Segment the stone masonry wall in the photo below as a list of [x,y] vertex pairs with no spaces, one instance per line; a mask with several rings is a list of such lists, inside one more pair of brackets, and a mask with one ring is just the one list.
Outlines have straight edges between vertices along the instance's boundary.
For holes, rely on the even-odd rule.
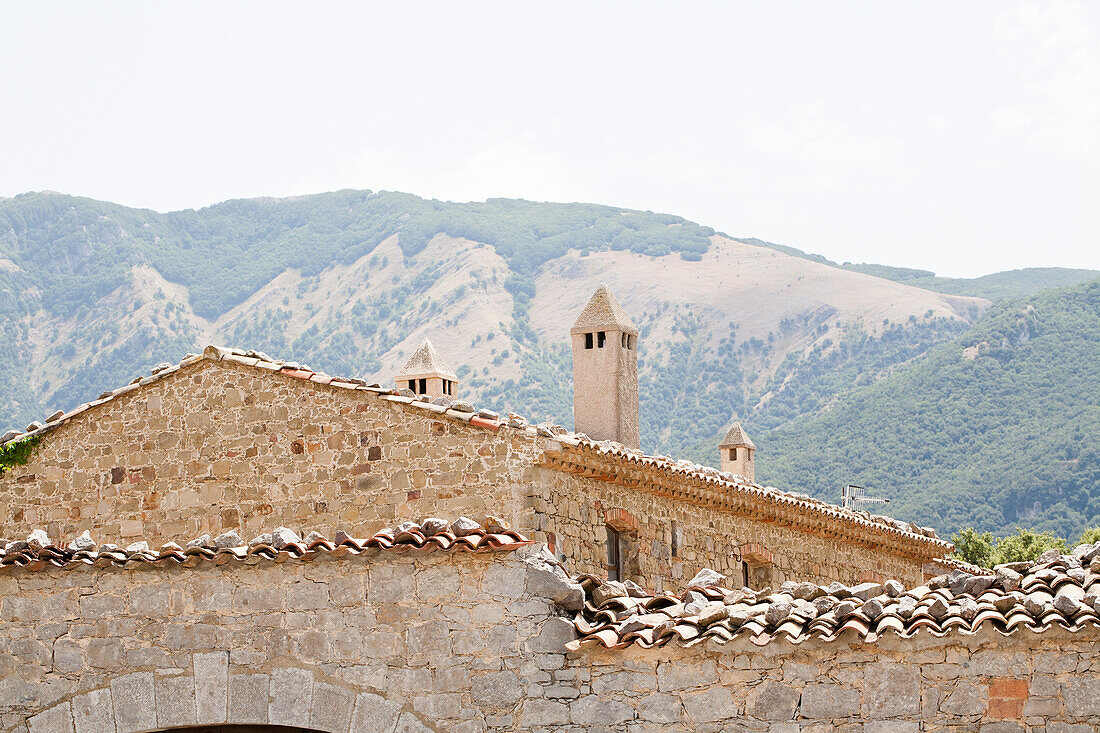
[[548,684],[540,716],[579,726],[600,726],[602,730],[718,731],[896,733],[924,731],[979,731],[983,733],[1089,733],[1100,729],[1100,669],[1096,664],[1100,635],[1095,628],[1074,635],[1055,629],[1039,634],[1020,634],[1005,638],[993,630],[970,637],[952,633],[940,640],[923,633],[908,641],[889,634],[874,644],[809,641],[798,647],[782,641],[757,648],[744,639],[708,649],[669,647],[653,650],[602,651],[571,656]]
[[199,725],[242,724],[295,726],[329,733],[459,731],[601,730],[625,733],[744,730],[777,733],[836,730],[863,733],[934,731],[1084,733],[1100,726],[1100,635],[1092,628],[1074,635],[1058,631],[1002,637],[995,632],[904,640],[888,635],[875,644],[810,640],[799,646],[777,641],[760,648],[743,638],[726,645],[563,653],[573,629],[546,598],[561,589],[531,547],[507,554],[390,553],[297,562],[123,570],[85,568],[0,573],[0,731],[15,733],[133,733]]
[[70,538],[88,528],[99,541],[147,540],[153,545],[236,529],[247,539],[279,525],[330,532],[335,527],[363,537],[404,520],[435,514],[451,517],[519,516],[523,491],[518,491],[529,455],[538,449],[531,440],[501,438],[489,431],[392,404],[372,394],[343,390],[237,365],[204,360],[153,385],[115,399],[45,436],[30,463],[0,476],[0,536],[22,537],[35,528],[46,528],[52,538]]
[[[603,527],[608,509],[626,510],[637,520],[637,528],[626,533],[626,576],[649,588],[673,587],[703,567],[715,567],[740,585],[739,548],[754,542],[774,555],[775,571],[759,582],[775,584],[787,579],[856,582],[869,572],[910,582],[921,580],[919,561],[812,536],[790,529],[534,466],[550,441],[504,428],[498,433],[388,401],[369,393],[348,391],[229,363],[204,360],[152,385],[106,402],[45,436],[29,464],[0,475],[0,537],[21,538],[40,527],[62,543],[89,529],[97,541],[123,544],[140,537],[154,545],[237,529],[246,540],[280,525],[330,534],[338,528],[361,537],[403,521],[435,516],[502,517],[537,540],[551,541],[575,571],[601,574],[607,546]],[[675,520],[681,533],[677,557],[672,557],[671,526]]]
[[127,733],[200,724],[245,723],[292,725],[330,732],[392,730],[399,720],[403,731],[475,731],[508,727],[527,685],[547,676],[542,667],[563,665],[563,656],[542,654],[567,642],[559,626],[540,636],[553,605],[528,587],[529,569],[517,553],[379,553],[373,555],[261,564],[104,570],[84,567],[0,574],[0,730],[36,733]]
[[[811,579],[822,584],[837,580],[850,585],[868,579],[870,570],[882,579],[896,578],[912,588],[924,581],[920,562],[791,529],[620,486],[543,468],[536,483],[540,492],[534,503],[539,529],[554,535],[555,550],[574,568],[600,575],[606,559],[605,522],[619,523],[627,549],[626,575],[654,590],[673,589],[677,591],[702,567],[710,567],[728,576],[730,586],[742,586],[741,548],[747,545],[763,546],[774,558],[774,565],[764,582],[775,587],[787,579]],[[674,524],[678,536],[676,557],[672,553]],[[549,540],[544,533],[539,540]]]

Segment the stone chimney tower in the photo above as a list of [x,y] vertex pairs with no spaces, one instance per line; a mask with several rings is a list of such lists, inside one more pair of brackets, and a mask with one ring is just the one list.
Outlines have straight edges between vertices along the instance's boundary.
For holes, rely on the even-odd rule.
[[573,357],[574,407],[575,430],[597,440],[612,440],[631,448],[640,448],[638,376],[637,371],[638,329],[616,301],[606,286],[600,284],[570,331]]
[[720,454],[720,464],[722,472],[729,472],[743,476],[747,481],[751,482],[755,481],[754,460],[754,455],[756,447],[739,424],[735,422],[729,429],[719,446]]
[[420,347],[416,350],[394,380],[398,388],[408,388],[418,395],[427,395],[433,398],[442,396],[453,400],[458,379],[452,368],[442,359],[429,339],[425,339]]

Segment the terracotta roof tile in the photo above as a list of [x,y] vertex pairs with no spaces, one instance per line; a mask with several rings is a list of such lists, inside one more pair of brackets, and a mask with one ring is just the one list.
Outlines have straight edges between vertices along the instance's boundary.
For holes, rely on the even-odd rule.
[[826,588],[809,583],[786,583],[776,592],[742,589],[732,590],[719,586],[696,587],[680,595],[647,595],[632,598],[625,587],[586,574],[579,579],[586,592],[585,608],[573,618],[579,638],[566,646],[574,650],[590,646],[620,649],[636,644],[645,648],[673,643],[689,646],[707,641],[720,644],[742,637],[762,646],[780,638],[796,644],[813,638],[827,643],[852,636],[869,644],[889,632],[908,639],[922,630],[938,637],[951,633],[973,634],[986,625],[1007,636],[1022,628],[1037,632],[1057,627],[1075,632],[1100,626],[1100,544],[1080,546],[1072,555],[1044,555],[1040,561],[999,566],[995,576],[974,575],[958,570],[934,578],[924,585],[906,590],[890,583],[871,589],[876,595],[865,593],[867,583],[854,586],[832,585]]
[[145,543],[135,543],[123,549],[113,545],[94,545],[86,535],[65,547],[37,542],[0,540],[0,573],[22,570],[35,571],[51,567],[131,568],[176,565],[191,567],[207,562],[219,565],[229,562],[252,564],[267,561],[307,560],[322,555],[337,557],[380,551],[391,552],[430,551],[462,552],[509,551],[531,544],[531,540],[510,529],[492,532],[463,517],[443,531],[432,532],[424,529],[430,521],[443,522],[437,519],[425,520],[423,525],[409,522],[392,529],[383,530],[365,539],[352,538],[341,532],[336,533],[336,541],[318,536],[304,541],[294,536],[294,541],[276,543],[270,536],[264,535],[250,543],[219,547],[216,539],[205,536],[183,548],[175,543],[167,543],[158,551],[145,549]]

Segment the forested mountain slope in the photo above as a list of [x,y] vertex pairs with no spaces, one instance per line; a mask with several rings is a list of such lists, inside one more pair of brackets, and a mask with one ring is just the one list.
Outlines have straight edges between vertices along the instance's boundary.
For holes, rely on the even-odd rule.
[[836,499],[844,482],[857,483],[891,499],[886,511],[895,516],[920,520],[945,531],[972,525],[984,530],[1011,531],[1018,525],[1052,531],[1061,536],[1075,536],[1085,527],[1100,524],[1100,279],[1076,287],[1046,291],[1032,298],[996,304],[968,333],[935,348],[907,368],[871,386],[844,395],[826,410],[754,439],[760,445],[758,474],[770,483]]
[[58,194],[34,193],[0,201],[0,423],[21,425],[57,409],[70,408],[209,341],[254,348],[330,371],[387,383],[423,337],[429,335],[460,373],[462,394],[478,404],[571,424],[571,376],[567,330],[598,282],[607,281],[641,328],[642,440],[645,448],[714,462],[716,441],[733,414],[748,416],[761,428],[781,425],[820,408],[854,385],[871,383],[968,328],[989,304],[985,300],[939,294],[716,234],[681,217],[586,204],[544,204],[506,199],[460,205],[389,192],[341,191],[307,197],[231,201],[205,208],[163,214]]

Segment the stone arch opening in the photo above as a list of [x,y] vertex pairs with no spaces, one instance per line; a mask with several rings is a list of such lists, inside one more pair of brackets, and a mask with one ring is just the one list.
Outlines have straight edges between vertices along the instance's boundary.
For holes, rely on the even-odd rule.
[[116,677],[106,686],[74,695],[26,717],[27,733],[352,733],[364,730],[413,733],[436,733],[440,729],[406,704],[389,698],[383,692],[348,683],[306,668],[279,666],[257,670],[229,666],[227,651],[194,653],[191,669],[179,670],[179,674],[162,675],[151,672],[135,672]]

